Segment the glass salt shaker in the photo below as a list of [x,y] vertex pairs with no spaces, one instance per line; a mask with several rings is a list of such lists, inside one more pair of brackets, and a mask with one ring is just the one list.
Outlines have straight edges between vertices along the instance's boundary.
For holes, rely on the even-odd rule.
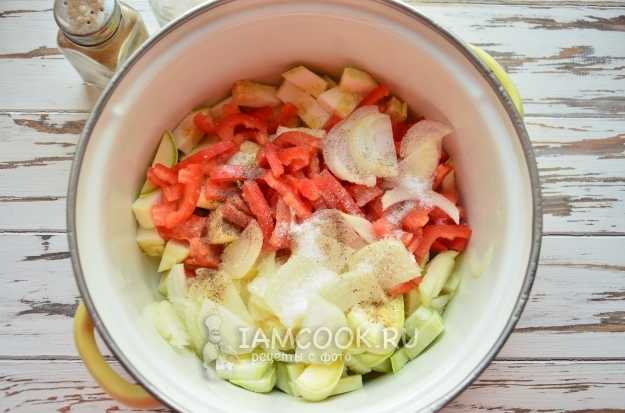
[[148,33],[139,13],[133,8],[117,0],[54,0],[54,16],[59,28],[57,42],[60,50],[77,71],[85,82],[101,88],[105,86],[116,70],[148,37]]

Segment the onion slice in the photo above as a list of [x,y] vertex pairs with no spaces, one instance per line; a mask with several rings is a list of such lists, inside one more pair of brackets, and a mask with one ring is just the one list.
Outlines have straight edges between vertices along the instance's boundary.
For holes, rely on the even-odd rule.
[[377,113],[366,116],[356,123],[350,131],[349,140],[349,152],[357,166],[361,169],[366,171],[379,177],[393,177],[398,175],[399,171],[393,136],[392,126],[390,116],[381,113]]
[[430,191],[428,194],[430,204],[439,208],[445,212],[457,225],[460,221],[460,215],[459,210],[456,205],[444,196],[434,191]]
[[421,120],[408,129],[401,143],[400,150],[400,156],[405,157],[414,152],[419,146],[421,141],[442,141],[443,138],[453,132],[453,129],[449,126],[440,122],[429,120]]

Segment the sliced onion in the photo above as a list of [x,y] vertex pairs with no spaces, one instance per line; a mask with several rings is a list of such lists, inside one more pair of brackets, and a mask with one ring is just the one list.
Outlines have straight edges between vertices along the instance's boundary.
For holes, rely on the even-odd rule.
[[222,254],[222,269],[228,273],[234,279],[240,279],[245,277],[252,270],[261,251],[263,243],[263,234],[256,220],[252,220],[241,234],[239,238],[229,244],[224,250]]
[[382,206],[384,211],[393,205],[408,200],[420,200],[424,201],[431,188],[431,183],[414,177],[410,175],[403,175],[395,188],[387,191],[382,197]]
[[440,142],[443,138],[453,132],[453,129],[449,126],[440,122],[429,120],[422,120],[413,125],[406,133],[401,143],[400,150],[400,156],[405,157],[414,152],[421,142],[431,140]]
[[376,182],[376,176],[368,171],[362,169],[356,164],[349,151],[349,140],[350,132],[356,123],[361,119],[372,114],[378,113],[377,107],[373,106],[366,106],[356,110],[348,117],[333,127],[327,135],[323,142],[323,156],[326,164],[332,173],[341,179],[354,183],[370,186],[374,186]]
[[368,243],[374,242],[376,239],[372,223],[366,219],[362,217],[345,213],[341,213],[342,216],[346,224],[348,224],[362,239]]
[[460,218],[460,214],[458,209],[456,205],[444,196],[434,191],[430,191],[428,195],[429,200],[432,205],[437,207],[444,211],[456,224],[459,224]]
[[367,116],[354,123],[354,127],[350,130],[349,141],[349,152],[357,166],[362,170],[366,171],[379,177],[393,177],[398,175],[399,171],[393,138],[393,134],[391,120],[388,115],[380,113],[376,113]]

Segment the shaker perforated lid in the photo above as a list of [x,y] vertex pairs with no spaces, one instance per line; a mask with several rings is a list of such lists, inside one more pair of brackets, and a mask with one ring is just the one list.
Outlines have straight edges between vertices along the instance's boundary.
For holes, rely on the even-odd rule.
[[121,10],[117,0],[55,0],[54,5],[54,16],[58,26],[68,38],[80,45],[89,46],[95,45],[103,42],[109,39],[115,32],[119,26],[121,18]]

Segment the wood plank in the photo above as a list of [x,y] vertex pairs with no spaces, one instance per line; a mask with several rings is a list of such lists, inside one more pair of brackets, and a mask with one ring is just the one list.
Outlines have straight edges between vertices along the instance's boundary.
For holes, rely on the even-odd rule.
[[[473,411],[523,412],[535,411],[548,412],[578,411],[583,406],[584,412],[597,411],[623,412],[625,404],[625,364],[618,362],[556,362],[544,363],[518,362],[494,362],[468,389],[446,407],[442,412]],[[125,407],[110,399],[89,376],[81,361],[48,361],[34,360],[30,361],[0,361],[0,388],[4,396],[0,401],[0,407],[7,413],[14,413],[38,411],[83,412],[101,411],[112,412],[125,412],[136,411]],[[113,363],[116,369],[121,369],[117,363]],[[155,411],[163,412],[168,410],[160,409]]]
[[[425,4],[413,1],[414,6],[467,41],[481,45],[503,63],[520,89],[525,101],[527,113],[538,116],[621,117],[625,114],[625,83],[622,72],[625,59],[625,50],[620,46],[625,24],[622,9],[615,7],[585,7],[577,4],[557,7],[541,6],[476,4]],[[56,31],[47,0],[7,0],[0,7],[0,13],[6,13],[0,26],[0,37],[8,39],[0,45],[0,89],[5,92],[0,97],[0,110],[63,110],[89,111],[98,92],[82,85],[78,77],[56,49],[52,33]],[[130,2],[140,10],[152,29],[157,28],[146,0]]]
[[[500,354],[502,359],[625,358],[625,275],[625,257],[617,252],[625,250],[625,237],[545,237],[541,263],[531,297],[516,330]],[[0,309],[0,357],[64,357],[74,355],[70,317],[73,313],[78,297],[70,266],[65,234],[0,234],[0,244],[6,247],[0,251],[0,262],[5,263],[0,273]]]
[[[625,155],[625,119],[572,119],[527,117],[526,123],[535,148],[542,180],[545,220],[544,230],[548,233],[625,233],[625,169],[621,166]],[[76,142],[86,118],[86,114],[54,113],[0,113],[0,143],[5,149],[0,154],[0,166],[4,179],[0,180],[0,230],[30,229],[64,231],[66,186]]]

